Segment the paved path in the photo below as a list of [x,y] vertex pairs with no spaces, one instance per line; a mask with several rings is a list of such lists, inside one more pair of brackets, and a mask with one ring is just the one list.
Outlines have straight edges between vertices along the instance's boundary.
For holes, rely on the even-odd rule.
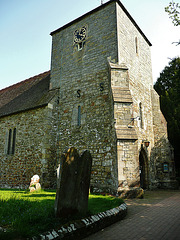
[[180,191],[146,191],[144,199],[125,200],[128,206],[128,213],[125,219],[110,226],[103,230],[84,239],[85,240],[161,240],[180,240]]

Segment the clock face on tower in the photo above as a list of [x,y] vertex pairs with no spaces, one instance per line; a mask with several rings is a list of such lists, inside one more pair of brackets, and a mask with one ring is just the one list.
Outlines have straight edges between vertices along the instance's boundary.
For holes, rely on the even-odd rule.
[[77,30],[75,30],[74,35],[74,43],[79,43],[85,40],[86,38],[87,33],[86,32],[86,27],[85,26]]

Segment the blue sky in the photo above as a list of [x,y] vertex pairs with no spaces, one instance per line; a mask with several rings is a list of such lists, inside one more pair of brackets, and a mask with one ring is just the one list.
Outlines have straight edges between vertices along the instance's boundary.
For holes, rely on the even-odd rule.
[[[51,32],[91,10],[97,7],[101,4],[101,0],[27,0],[0,0],[0,79],[0,89],[4,88],[50,69],[51,53],[51,39],[50,32]],[[151,48],[152,58],[153,76],[154,82],[155,82],[160,73],[168,63],[169,59],[180,55],[180,46],[174,46],[176,45],[171,43],[180,39],[180,27],[175,27],[172,23],[164,9],[168,4],[170,0],[120,0],[137,23],[147,37],[153,45]],[[179,0],[174,1],[179,2]]]

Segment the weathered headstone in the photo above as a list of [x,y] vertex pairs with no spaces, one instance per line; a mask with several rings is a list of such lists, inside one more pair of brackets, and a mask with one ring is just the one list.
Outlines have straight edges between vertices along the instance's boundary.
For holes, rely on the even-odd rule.
[[60,166],[59,177],[57,187],[56,197],[55,204],[55,213],[57,217],[66,217],[73,214],[80,213],[85,213],[88,209],[88,200],[90,181],[91,169],[92,163],[92,159],[91,155],[89,151],[85,151],[80,157],[78,151],[74,148],[70,148],[67,153],[62,156],[60,162]]
[[34,175],[31,179],[30,185],[29,190],[30,188],[30,192],[33,192],[41,189],[41,186],[39,182],[40,178],[38,175]]
[[92,162],[92,158],[90,152],[87,150],[81,155],[80,160],[80,166],[78,176],[78,186],[79,188],[77,194],[78,192],[78,200],[77,204],[78,210],[79,212],[84,213],[88,210],[88,200],[90,183],[91,173]]

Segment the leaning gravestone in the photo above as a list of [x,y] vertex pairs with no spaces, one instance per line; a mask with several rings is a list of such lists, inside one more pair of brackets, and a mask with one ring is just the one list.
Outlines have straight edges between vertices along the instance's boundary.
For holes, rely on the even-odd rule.
[[60,162],[60,166],[59,177],[57,185],[57,188],[55,204],[55,213],[57,217],[66,217],[70,215],[80,213],[82,214],[87,212],[88,208],[88,200],[90,181],[92,161],[91,155],[89,151],[85,151],[80,157],[78,151],[74,148],[70,148],[67,153],[62,156]]

